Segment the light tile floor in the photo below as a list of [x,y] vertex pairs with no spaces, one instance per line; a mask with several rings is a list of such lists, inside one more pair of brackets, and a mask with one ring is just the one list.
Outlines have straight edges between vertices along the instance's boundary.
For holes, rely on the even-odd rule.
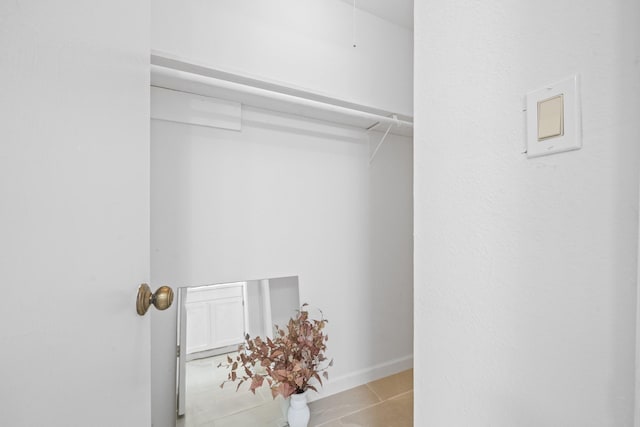
[[[258,390],[255,396],[242,387],[239,392],[235,392],[235,385],[230,383],[222,389],[219,386],[226,377],[226,370],[216,367],[226,356],[209,358],[187,362],[187,375],[186,415],[178,420],[178,427],[286,427],[286,408],[282,399],[272,400],[269,388],[264,387]],[[413,370],[408,370],[310,403],[311,419],[308,427],[413,427]]]
[[413,370],[408,370],[310,403],[311,415],[310,427],[413,427]]

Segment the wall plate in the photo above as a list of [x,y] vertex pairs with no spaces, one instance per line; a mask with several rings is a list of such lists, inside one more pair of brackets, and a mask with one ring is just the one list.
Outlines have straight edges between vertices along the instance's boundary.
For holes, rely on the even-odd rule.
[[580,149],[582,145],[581,138],[581,118],[578,75],[576,75],[559,82],[531,92],[526,95],[527,115],[527,157],[532,158],[567,151]]

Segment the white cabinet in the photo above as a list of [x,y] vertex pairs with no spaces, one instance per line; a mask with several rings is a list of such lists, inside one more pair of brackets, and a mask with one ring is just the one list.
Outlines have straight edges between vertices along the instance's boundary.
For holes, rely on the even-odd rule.
[[187,323],[186,344],[187,354],[211,350],[243,343],[245,332],[244,294],[245,282],[241,282],[217,286],[208,286],[188,289],[185,305]]

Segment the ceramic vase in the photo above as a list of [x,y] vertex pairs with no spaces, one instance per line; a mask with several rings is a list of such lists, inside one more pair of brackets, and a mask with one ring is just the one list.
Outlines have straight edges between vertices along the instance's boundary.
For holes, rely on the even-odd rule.
[[310,417],[310,411],[307,402],[307,391],[303,393],[291,395],[287,418],[288,418],[289,427],[307,427]]

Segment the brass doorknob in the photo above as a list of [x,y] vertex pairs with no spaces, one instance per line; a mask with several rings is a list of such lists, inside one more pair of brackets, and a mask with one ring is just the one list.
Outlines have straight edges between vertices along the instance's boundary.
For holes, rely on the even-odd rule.
[[168,286],[162,286],[155,291],[153,294],[148,284],[142,283],[139,288],[138,291],[136,307],[137,313],[142,316],[146,313],[151,305],[153,305],[159,310],[164,310],[170,307],[172,303],[174,294],[172,289]]

